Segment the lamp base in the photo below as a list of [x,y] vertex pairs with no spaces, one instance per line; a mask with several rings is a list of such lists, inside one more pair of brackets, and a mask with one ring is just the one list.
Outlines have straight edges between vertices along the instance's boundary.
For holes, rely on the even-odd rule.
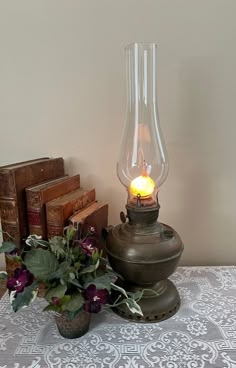
[[[112,308],[114,312],[123,318],[127,319],[134,322],[150,323],[159,322],[163,320],[167,319],[174,315],[178,310],[180,306],[180,297],[178,292],[174,284],[168,279],[162,280],[153,286],[152,287],[146,286],[135,285],[119,279],[116,282],[117,285],[123,288],[128,292],[133,292],[140,291],[144,289],[146,290],[143,296],[138,303],[142,310],[143,316],[137,314],[133,314],[126,305],[127,304],[122,304],[116,307]],[[116,291],[112,295],[112,300],[115,301],[117,297]]]
[[[135,322],[158,322],[168,318],[175,314],[180,305],[180,299],[178,291],[172,282],[168,279],[175,271],[183,250],[183,244],[181,239],[175,230],[168,225],[157,222],[160,205],[158,203],[154,206],[144,207],[132,204],[126,204],[128,221],[108,229],[106,237],[106,251],[110,265],[120,277],[117,281],[117,286],[121,286],[126,292],[135,292],[144,290],[142,297],[138,302],[144,316],[130,312],[129,308],[124,303],[112,308],[116,313],[122,317]],[[119,293],[113,292],[112,299],[114,304]]]

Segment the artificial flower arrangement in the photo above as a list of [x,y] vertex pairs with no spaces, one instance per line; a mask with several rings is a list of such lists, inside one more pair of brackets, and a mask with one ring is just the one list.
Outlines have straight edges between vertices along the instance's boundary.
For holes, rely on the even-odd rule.
[[[102,255],[102,251],[96,247],[96,228],[89,227],[86,235],[82,237],[71,224],[65,228],[64,236],[59,236],[53,237],[48,241],[42,240],[40,236],[30,235],[26,240],[26,246],[19,252],[14,243],[10,242],[3,242],[0,248],[0,253],[5,253],[8,258],[18,261],[19,265],[10,277],[5,271],[0,272],[0,277],[6,279],[6,285],[9,291],[11,307],[16,312],[23,307],[29,306],[37,296],[40,285],[44,292],[43,298],[47,301],[47,306],[43,309],[46,311],[52,311],[60,314],[65,313],[69,320],[74,320],[79,313],[83,310],[89,313],[98,313],[105,304],[112,307],[116,306],[121,303],[125,303],[132,313],[137,313],[143,315],[141,309],[137,302],[140,300],[141,295],[128,293],[114,283],[114,273],[109,266],[106,259]],[[112,303],[110,297],[113,289],[119,297]]]

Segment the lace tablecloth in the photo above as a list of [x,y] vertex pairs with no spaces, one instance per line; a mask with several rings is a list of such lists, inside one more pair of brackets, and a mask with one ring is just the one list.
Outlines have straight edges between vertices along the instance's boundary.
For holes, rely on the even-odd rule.
[[182,302],[179,310],[175,316],[163,322],[151,324],[144,324],[132,323],[122,319],[108,310],[104,310],[99,314],[93,316],[89,332],[79,339],[67,340],[60,336],[54,321],[50,314],[41,312],[46,302],[38,298],[33,305],[15,314],[11,311],[7,294],[0,300],[0,368],[111,368],[143,368],[150,367],[173,368],[202,368],[207,367],[230,368],[236,368],[236,267],[179,267],[171,278],[179,290]]

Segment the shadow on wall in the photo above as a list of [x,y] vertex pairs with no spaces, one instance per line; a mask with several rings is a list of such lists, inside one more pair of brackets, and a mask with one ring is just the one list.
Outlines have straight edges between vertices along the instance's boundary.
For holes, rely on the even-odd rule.
[[214,92],[220,88],[217,82],[217,71],[212,70],[212,64],[207,65],[207,60],[203,62],[194,63],[190,62],[182,66],[182,71],[180,71],[181,85],[181,92],[179,103],[181,106],[181,113],[178,117],[178,130],[182,137],[195,148],[199,151],[199,157],[201,157],[201,152],[203,153],[208,152],[210,140],[213,141],[217,140],[217,132],[215,129],[217,124],[221,124],[221,120],[219,123],[217,114],[215,114],[218,103],[217,96]]
[[183,145],[181,148],[183,158],[180,162],[185,163],[182,169],[184,172],[184,177],[188,180],[184,180],[185,186],[185,194],[183,198],[186,208],[188,214],[192,213],[199,218],[205,212],[211,213],[214,206],[214,168],[212,162],[219,147],[218,141],[219,139],[215,126],[216,122],[214,114],[215,108],[214,96],[212,94],[216,84],[214,72],[209,67],[205,62],[189,63],[184,66],[181,75],[183,86],[184,94],[182,94],[182,113],[179,117],[180,127],[180,133],[183,138]]
[[[179,170],[181,173],[182,184],[181,215],[185,230],[185,242],[193,245],[186,248],[183,257],[187,264],[203,264],[206,256],[206,263],[210,264],[209,259],[215,264],[216,255],[213,243],[217,236],[217,221],[219,223],[217,204],[217,183],[219,179],[219,164],[218,160],[221,160],[221,141],[222,137],[217,129],[217,125],[221,123],[220,119],[217,114],[217,96],[214,92],[217,88],[217,71],[212,68],[212,63],[206,60],[202,61],[187,62],[184,66],[180,75],[182,85],[181,89],[183,93],[179,97],[179,102],[181,105],[181,113],[177,118],[179,122],[179,139],[182,143],[181,147],[176,147],[176,154],[172,152],[173,158],[177,157],[179,164],[175,162],[171,165],[175,171]],[[180,175],[177,171],[176,175]]]

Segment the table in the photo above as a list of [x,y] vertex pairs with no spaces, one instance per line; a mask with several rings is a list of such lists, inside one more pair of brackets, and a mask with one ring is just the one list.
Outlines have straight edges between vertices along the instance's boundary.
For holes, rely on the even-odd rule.
[[106,308],[97,315],[93,315],[89,332],[81,338],[72,340],[66,340],[59,335],[53,317],[48,313],[41,313],[46,301],[38,298],[32,306],[15,313],[10,310],[7,292],[0,301],[0,368],[136,368],[156,367],[167,368],[204,368],[208,367],[229,368],[236,368],[236,266],[226,267],[179,267],[170,279],[177,285],[181,298],[181,306],[177,314],[168,320],[153,324],[143,324],[133,323],[122,319]]

